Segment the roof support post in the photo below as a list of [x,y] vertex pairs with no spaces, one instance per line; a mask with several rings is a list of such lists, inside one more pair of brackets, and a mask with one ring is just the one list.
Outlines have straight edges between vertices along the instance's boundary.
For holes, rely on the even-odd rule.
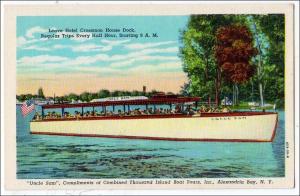
[[124,104],[123,106],[124,114],[126,111],[125,112],[126,108]]
[[113,113],[115,110],[115,105],[111,106],[113,107]]
[[81,114],[83,117],[84,110],[83,106],[82,109]]
[[64,108],[62,106],[62,117],[64,117]]
[[44,108],[42,106],[42,111],[41,116],[42,114],[42,119],[44,119]]
[[148,104],[146,104],[146,110],[148,110]]
[[171,111],[172,107],[172,104],[171,103],[169,105]]

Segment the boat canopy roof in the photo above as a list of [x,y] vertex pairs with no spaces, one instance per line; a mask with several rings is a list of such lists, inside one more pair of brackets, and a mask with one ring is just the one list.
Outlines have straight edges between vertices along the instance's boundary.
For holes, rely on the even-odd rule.
[[67,108],[86,107],[94,107],[103,106],[122,105],[138,105],[157,104],[174,104],[178,103],[195,102],[200,101],[200,97],[175,97],[177,98],[170,97],[172,98],[164,97],[151,97],[153,98],[145,99],[130,100],[118,101],[109,101],[93,102],[85,103],[65,104],[56,104],[42,105],[43,110],[44,109],[61,108]]

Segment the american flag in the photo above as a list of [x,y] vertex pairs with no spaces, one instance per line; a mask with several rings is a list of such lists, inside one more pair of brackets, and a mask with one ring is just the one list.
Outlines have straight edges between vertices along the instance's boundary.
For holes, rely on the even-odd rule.
[[22,115],[25,116],[33,111],[35,107],[32,101],[26,101],[22,104],[21,109]]

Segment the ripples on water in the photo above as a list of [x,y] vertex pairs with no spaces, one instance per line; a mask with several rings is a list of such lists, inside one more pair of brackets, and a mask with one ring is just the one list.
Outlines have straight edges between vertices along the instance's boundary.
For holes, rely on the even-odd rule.
[[32,116],[28,116],[24,120],[18,108],[17,113],[17,178],[22,179],[72,178],[203,178],[232,177],[280,177],[284,176],[284,112],[280,112],[279,122],[275,139],[273,143],[241,143],[219,142],[189,142],[167,141],[141,140],[102,138],[74,137],[58,136],[34,135],[29,135],[29,121]]

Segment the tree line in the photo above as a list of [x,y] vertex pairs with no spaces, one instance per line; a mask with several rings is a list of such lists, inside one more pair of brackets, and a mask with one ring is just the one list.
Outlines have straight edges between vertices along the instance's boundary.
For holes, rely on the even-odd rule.
[[231,98],[236,105],[241,101],[258,101],[262,106],[266,102],[276,103],[279,107],[284,105],[284,51],[285,41],[284,14],[270,14],[268,15],[194,15],[190,16],[186,29],[182,30],[180,38],[181,42],[180,54],[183,64],[183,69],[187,74],[189,81],[182,86],[181,94],[192,96],[199,96],[206,100],[211,99],[220,105],[220,99],[227,97]]
[[[55,100],[57,102],[66,102],[77,101],[79,100],[85,102],[89,102],[94,99],[104,98],[109,97],[130,96],[145,96],[150,97],[160,92],[161,91],[153,90],[149,92],[137,91],[138,90],[130,91],[124,91],[120,90],[110,91],[106,89],[102,89],[97,92],[93,93],[94,92],[84,92],[80,94],[71,93],[63,96],[52,96],[46,98],[51,99]],[[18,95],[16,96],[17,100],[21,102],[35,98],[45,99],[46,97],[45,97],[42,89],[40,87],[37,94],[24,94]],[[167,94],[173,94],[172,92],[168,92]]]

